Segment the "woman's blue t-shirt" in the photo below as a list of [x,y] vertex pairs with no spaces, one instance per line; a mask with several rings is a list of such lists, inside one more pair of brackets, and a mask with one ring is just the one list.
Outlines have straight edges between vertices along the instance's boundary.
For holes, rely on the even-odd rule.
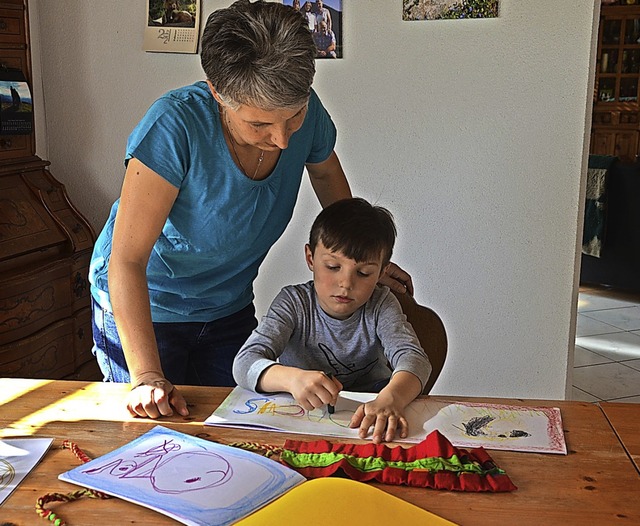
[[[126,160],[134,157],[180,190],[149,259],[147,274],[153,322],[210,321],[234,314],[253,300],[253,282],[268,251],[281,235],[290,221],[298,193],[305,164],[324,162],[335,148],[336,128],[313,90],[303,126],[290,138],[288,148],[283,150],[273,171],[265,180],[253,181],[246,177],[233,162],[222,132],[217,103],[205,82],[200,82],[167,93],[155,102],[128,138]],[[89,271],[93,297],[104,309],[111,310],[108,291],[108,265],[118,200],[114,203],[109,217],[96,242]]]

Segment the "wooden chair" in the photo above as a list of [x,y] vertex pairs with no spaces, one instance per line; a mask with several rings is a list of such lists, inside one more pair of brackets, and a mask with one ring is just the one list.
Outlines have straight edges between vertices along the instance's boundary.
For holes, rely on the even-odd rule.
[[412,327],[413,327],[422,346],[428,356],[432,366],[432,373],[423,391],[423,394],[428,394],[442,371],[446,359],[448,346],[446,330],[441,319],[432,309],[418,304],[413,297],[409,293],[402,294],[394,293],[401,305],[403,311]]

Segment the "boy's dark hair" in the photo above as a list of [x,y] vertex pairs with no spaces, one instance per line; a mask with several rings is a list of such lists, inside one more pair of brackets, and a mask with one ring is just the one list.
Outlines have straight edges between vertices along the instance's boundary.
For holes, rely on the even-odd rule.
[[358,262],[376,260],[382,255],[383,266],[390,262],[397,232],[392,215],[388,210],[382,207],[373,205],[361,198],[351,198],[338,201],[325,208],[317,217],[311,228],[309,243],[312,254],[319,241],[329,250],[342,252],[345,256]]

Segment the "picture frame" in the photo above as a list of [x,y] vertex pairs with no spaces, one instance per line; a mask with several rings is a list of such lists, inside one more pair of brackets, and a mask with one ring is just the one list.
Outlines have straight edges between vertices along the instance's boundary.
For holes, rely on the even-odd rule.
[[316,59],[338,59],[343,57],[342,4],[342,0],[283,0],[284,5],[288,5],[299,11],[306,18],[316,46],[317,52]]
[[407,21],[426,20],[448,20],[465,19],[496,18],[499,14],[499,0],[403,0],[403,20]]
[[201,6],[201,0],[146,0],[147,24],[144,31],[143,50],[151,52],[180,53],[197,53],[198,47]]
[[30,89],[24,74],[21,70],[5,68],[0,70],[0,135],[28,135],[32,133],[33,129],[33,101]]

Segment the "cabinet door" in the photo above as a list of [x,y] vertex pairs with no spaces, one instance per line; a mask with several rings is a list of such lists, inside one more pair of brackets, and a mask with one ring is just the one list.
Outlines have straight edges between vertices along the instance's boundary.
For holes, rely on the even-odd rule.
[[640,133],[634,130],[626,131],[596,131],[591,135],[590,153],[594,155],[614,155],[619,157],[622,161],[629,162],[635,161],[638,153],[639,138]]
[[592,134],[590,150],[590,153],[596,155],[613,155],[615,147],[616,133],[609,131],[605,132],[597,131]]
[[635,7],[632,11],[620,11],[602,10],[607,13],[601,21],[601,27],[598,58],[596,72],[597,100],[601,103],[618,103],[629,102],[637,104],[638,100],[638,79],[640,71],[640,11]]
[[616,133],[615,138],[614,154],[624,161],[634,161],[638,151],[638,139],[639,133],[636,131],[629,131],[627,132],[620,132]]

